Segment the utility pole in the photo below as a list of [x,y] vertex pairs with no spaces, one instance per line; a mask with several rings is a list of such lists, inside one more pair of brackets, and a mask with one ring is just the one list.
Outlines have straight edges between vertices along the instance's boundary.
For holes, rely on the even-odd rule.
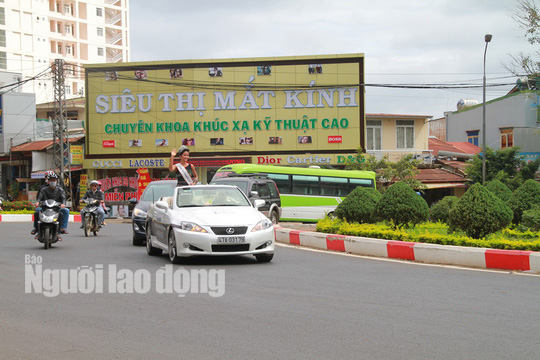
[[70,202],[72,199],[71,182],[70,155],[69,137],[67,127],[67,112],[65,102],[65,84],[64,67],[65,61],[62,59],[55,59],[53,66],[53,77],[54,97],[54,118],[52,119],[53,139],[53,164],[55,168],[59,169],[61,182],[65,187],[66,183],[66,170],[68,174],[68,180],[66,196]]

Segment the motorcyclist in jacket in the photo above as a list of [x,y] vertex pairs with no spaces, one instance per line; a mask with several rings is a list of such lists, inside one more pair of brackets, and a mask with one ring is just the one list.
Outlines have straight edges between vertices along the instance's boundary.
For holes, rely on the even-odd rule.
[[[60,227],[60,234],[68,234],[67,229],[69,217],[69,210],[65,207],[66,197],[65,191],[58,184],[58,176],[54,173],[49,176],[48,181],[48,186],[43,188],[39,193],[38,198],[38,203],[42,203],[40,202],[51,199],[56,201],[60,203],[61,205],[59,217]],[[35,225],[37,230],[37,222]]]
[[[104,195],[102,191],[98,189],[99,182],[93,179],[90,183],[90,189],[86,191],[86,192],[81,200],[85,200],[90,198],[95,199],[100,201],[100,205],[97,210],[98,212],[98,219],[99,227],[107,224],[104,224],[105,213],[103,208],[101,205],[104,201]],[[81,220],[84,216],[84,207],[81,211]],[[84,223],[82,220],[81,228],[84,228]]]
[[[37,208],[35,209],[34,218],[33,229],[31,230],[31,234],[34,235],[36,234],[37,230],[38,221],[39,217],[39,213],[40,213],[42,209],[39,205],[39,201],[35,201],[37,202],[33,205]],[[45,184],[41,185],[37,192],[38,194],[36,198],[37,200],[39,197],[39,195],[42,189],[49,186],[48,184],[48,180],[50,176],[55,173],[54,172],[50,170],[45,172],[45,177],[44,175]]]

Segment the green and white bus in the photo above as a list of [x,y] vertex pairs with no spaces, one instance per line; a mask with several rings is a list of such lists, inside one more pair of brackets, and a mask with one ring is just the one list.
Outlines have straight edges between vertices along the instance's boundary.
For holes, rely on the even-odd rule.
[[281,221],[291,221],[314,222],[333,212],[339,203],[352,191],[358,186],[376,188],[375,173],[371,171],[363,171],[343,170],[265,165],[247,164],[232,164],[221,167],[214,175],[214,179],[239,174],[265,174],[277,184],[280,194],[282,210]]

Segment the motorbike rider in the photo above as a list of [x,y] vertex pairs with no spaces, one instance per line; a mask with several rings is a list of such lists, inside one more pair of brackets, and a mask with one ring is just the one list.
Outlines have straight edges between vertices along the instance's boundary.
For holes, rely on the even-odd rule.
[[[38,203],[42,203],[40,202],[51,199],[56,201],[60,203],[61,205],[59,217],[60,227],[60,234],[68,234],[67,229],[69,218],[69,210],[65,207],[66,197],[65,192],[62,187],[58,185],[58,177],[55,173],[51,173],[48,178],[48,186],[42,188],[39,193],[38,198]],[[60,237],[58,241],[61,241]],[[37,223],[36,228],[37,230]]]
[[[104,203],[104,195],[102,191],[98,189],[99,183],[97,180],[92,180],[90,183],[90,189],[86,191],[86,192],[81,200],[85,200],[89,198],[95,199],[100,201],[100,205],[97,210],[98,212],[98,219],[99,227],[106,225],[104,221],[105,213],[101,204]],[[81,219],[84,218],[84,207],[81,211]],[[79,228],[84,228],[84,222],[81,222],[81,227]]]
[[[40,213],[42,209],[39,205],[39,201],[35,201],[37,202],[33,205],[36,207],[34,215],[34,219],[33,228],[31,231],[31,235],[35,235],[37,231],[38,220],[39,218],[39,213]],[[42,189],[48,187],[48,180],[51,175],[55,173],[49,169],[47,172],[46,170],[44,177],[45,183],[39,187],[38,191],[38,195],[36,199],[39,199],[39,193],[40,195]]]

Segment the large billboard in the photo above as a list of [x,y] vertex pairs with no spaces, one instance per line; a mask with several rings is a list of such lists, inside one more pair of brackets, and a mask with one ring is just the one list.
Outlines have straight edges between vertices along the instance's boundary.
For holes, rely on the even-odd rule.
[[193,154],[231,155],[241,153],[282,153],[353,152],[364,145],[364,67],[362,54],[302,57],[170,61],[90,65],[86,65],[87,129],[86,152],[90,158],[124,156],[147,156],[166,155],[173,149],[186,144]]

